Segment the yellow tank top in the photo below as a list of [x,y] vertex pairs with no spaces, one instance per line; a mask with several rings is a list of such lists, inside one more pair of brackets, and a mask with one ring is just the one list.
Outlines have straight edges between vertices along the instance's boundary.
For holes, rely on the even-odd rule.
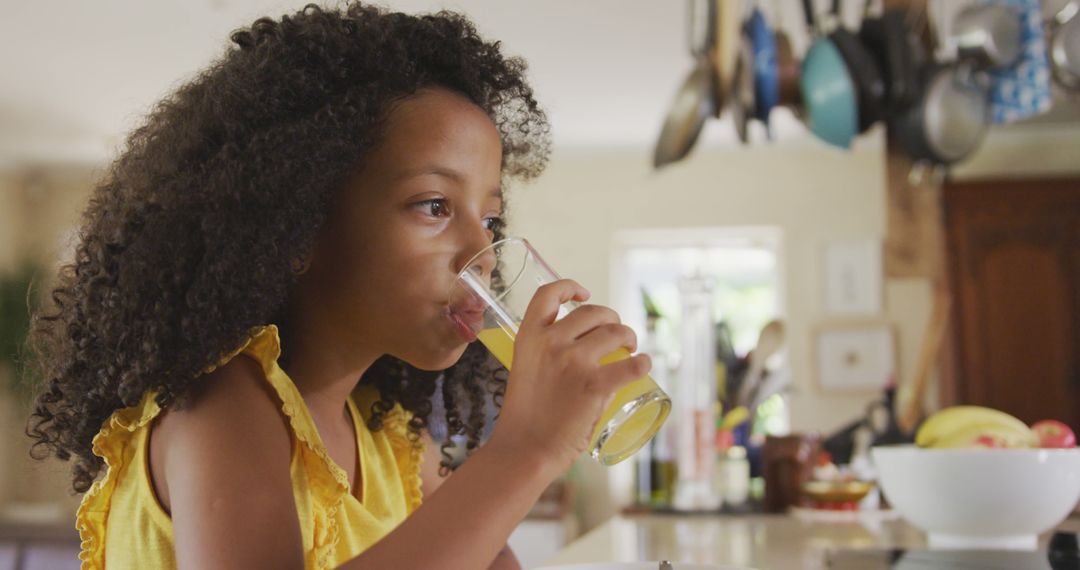
[[[331,569],[361,553],[391,531],[422,503],[419,472],[423,448],[408,439],[406,428],[410,415],[398,405],[386,415],[383,429],[372,433],[365,425],[372,403],[379,398],[375,387],[360,386],[348,403],[358,441],[363,496],[358,499],[351,491],[346,472],[331,460],[306,406],[294,383],[277,364],[281,346],[276,325],[254,328],[249,340],[206,371],[219,367],[241,353],[250,355],[259,361],[289,423],[292,439],[290,471],[303,541],[305,570]],[[151,423],[160,411],[151,392],[146,394],[139,405],[114,412],[93,440],[93,452],[105,460],[105,474],[85,493],[75,521],[82,541],[81,570],[175,569],[173,525],[154,494],[147,455]]]

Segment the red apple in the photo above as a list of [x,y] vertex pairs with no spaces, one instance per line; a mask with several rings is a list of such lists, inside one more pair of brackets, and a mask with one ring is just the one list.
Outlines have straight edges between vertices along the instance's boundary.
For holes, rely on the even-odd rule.
[[982,435],[975,438],[973,444],[978,447],[997,448],[1007,447],[992,435]]
[[1077,442],[1075,433],[1068,425],[1056,420],[1042,420],[1032,425],[1032,430],[1037,434],[1041,448],[1071,448],[1076,447]]

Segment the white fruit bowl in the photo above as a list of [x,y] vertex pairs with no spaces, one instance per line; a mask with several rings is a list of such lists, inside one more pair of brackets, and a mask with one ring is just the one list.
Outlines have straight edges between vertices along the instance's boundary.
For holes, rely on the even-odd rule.
[[1037,548],[1039,534],[1055,527],[1070,513],[1080,500],[1080,449],[923,449],[912,445],[874,447],[872,457],[879,474],[879,484],[886,498],[901,515],[915,526],[927,532],[931,549],[970,549],[983,548],[1033,550]]

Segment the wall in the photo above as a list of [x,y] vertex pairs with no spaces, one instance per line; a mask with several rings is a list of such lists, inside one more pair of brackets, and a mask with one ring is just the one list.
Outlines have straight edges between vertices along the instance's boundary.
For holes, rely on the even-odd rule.
[[[48,287],[46,280],[55,274],[54,261],[66,253],[68,239],[88,196],[95,170],[88,166],[53,165],[49,166],[29,166],[0,173],[0,271],[8,271],[27,256],[48,264],[40,287]],[[24,434],[30,403],[15,399],[6,389],[0,388],[0,507],[28,503],[59,503],[63,510],[73,513],[79,500],[70,491],[69,464],[54,460],[39,462],[29,458],[30,439]],[[6,384],[8,378],[0,378],[0,384]]]
[[[529,238],[564,275],[573,276],[593,292],[593,302],[606,303],[609,291],[608,258],[613,234],[621,229],[764,225],[780,226],[784,233],[786,307],[790,336],[790,358],[798,391],[792,399],[792,424],[795,429],[828,429],[844,419],[853,404],[864,402],[862,395],[820,394],[810,382],[810,330],[821,318],[822,278],[819,268],[825,243],[834,240],[884,237],[884,197],[883,150],[879,139],[861,142],[849,155],[814,144],[788,145],[775,148],[699,150],[687,160],[657,174],[652,171],[646,156],[638,154],[595,153],[557,156],[546,174],[532,186],[510,192],[511,229]],[[898,295],[919,297],[901,285]]]

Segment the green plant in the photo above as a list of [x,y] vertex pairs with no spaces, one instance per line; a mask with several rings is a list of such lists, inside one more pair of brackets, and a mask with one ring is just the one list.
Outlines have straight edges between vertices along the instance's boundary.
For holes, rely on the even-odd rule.
[[[34,385],[33,368],[28,365],[30,356],[26,342],[30,327],[31,315],[39,306],[37,296],[31,289],[35,277],[38,273],[38,266],[32,262],[25,261],[16,270],[0,274],[0,368],[8,368],[10,383],[9,389],[23,400],[29,399]],[[0,374],[0,381],[5,377]]]

